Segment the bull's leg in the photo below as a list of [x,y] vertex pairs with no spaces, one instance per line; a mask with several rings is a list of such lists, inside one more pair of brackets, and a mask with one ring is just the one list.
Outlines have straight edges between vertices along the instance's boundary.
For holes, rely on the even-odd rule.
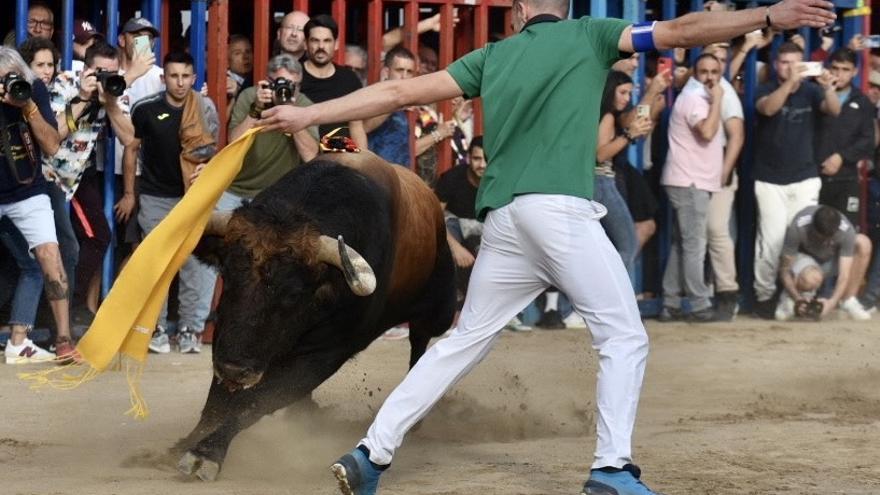
[[307,396],[318,386],[338,370],[352,354],[346,349],[334,349],[294,358],[292,362],[270,368],[265,374],[263,380],[253,388],[231,394],[233,404],[214,430],[196,443],[194,447],[185,453],[178,464],[178,469],[185,474],[194,474],[204,481],[213,481],[219,472],[231,441],[239,432],[247,428],[264,416]]
[[457,305],[455,293],[455,269],[448,246],[444,240],[443,245],[444,249],[439,250],[435,267],[426,285],[426,290],[421,300],[414,306],[413,315],[410,319],[410,342],[411,346],[410,369],[415,365],[418,360],[424,353],[431,338],[442,334],[449,328],[453,321]]
[[250,390],[235,394],[230,393],[227,388],[212,378],[208,396],[204,405],[199,422],[187,436],[179,440],[171,450],[179,455],[193,447],[199,441],[217,428],[229,411],[242,406],[239,399],[250,394]]

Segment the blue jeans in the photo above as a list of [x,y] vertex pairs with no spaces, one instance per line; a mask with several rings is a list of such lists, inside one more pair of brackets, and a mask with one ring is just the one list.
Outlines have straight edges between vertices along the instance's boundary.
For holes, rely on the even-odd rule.
[[19,275],[11,305],[9,325],[22,325],[28,327],[33,327],[43,287],[43,277],[41,269],[37,261],[30,255],[27,242],[19,231],[9,219],[3,219],[0,223],[0,239],[14,259],[19,269]]
[[67,277],[69,289],[69,294],[74,294],[75,276],[75,272],[79,259],[79,242],[73,229],[67,200],[63,191],[53,183],[49,183],[47,189],[51,204],[55,217],[55,222],[56,236],[58,241],[61,258]]
[[634,276],[635,263],[638,247],[638,241],[634,222],[628,207],[625,201],[617,188],[614,178],[605,176],[596,175],[594,182],[594,196],[593,200],[605,206],[607,210],[607,214],[600,221],[604,230],[620,255],[631,280]]
[[711,197],[710,192],[697,189],[693,186],[687,187],[664,186],[673,212],[673,233],[669,256],[663,278],[663,290],[664,306],[677,309],[681,308],[682,303],[681,296],[683,291],[687,297],[692,311],[700,311],[711,307],[712,292],[704,282],[704,264],[707,246],[708,207]]

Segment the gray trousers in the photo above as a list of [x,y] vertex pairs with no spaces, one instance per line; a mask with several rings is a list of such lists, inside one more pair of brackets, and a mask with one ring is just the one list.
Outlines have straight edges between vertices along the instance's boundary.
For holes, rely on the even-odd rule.
[[674,308],[680,308],[682,291],[688,297],[692,311],[699,311],[711,307],[711,293],[704,280],[704,266],[707,244],[708,209],[711,197],[710,192],[697,189],[693,186],[688,187],[664,186],[673,210],[673,228],[669,259],[663,276],[663,288],[664,306]]
[[[205,321],[209,315],[217,274],[213,268],[201,262],[193,256],[189,256],[179,272],[179,315],[178,328],[187,327],[192,331],[199,333],[204,329]],[[137,220],[146,237],[169,213],[181,198],[166,198],[140,194],[139,199],[140,205]],[[167,327],[167,298],[159,317],[157,324],[163,327]]]

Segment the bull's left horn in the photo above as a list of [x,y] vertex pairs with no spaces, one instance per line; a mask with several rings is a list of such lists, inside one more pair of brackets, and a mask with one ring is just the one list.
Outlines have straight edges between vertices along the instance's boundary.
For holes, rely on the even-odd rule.
[[227,225],[232,215],[232,211],[226,211],[222,212],[212,212],[204,231],[204,235],[210,235],[225,236]]
[[341,234],[337,239],[321,234],[320,239],[319,260],[340,269],[343,273],[348,284],[353,292],[359,296],[367,296],[373,293],[376,287],[376,277],[368,262],[356,251],[345,244]]

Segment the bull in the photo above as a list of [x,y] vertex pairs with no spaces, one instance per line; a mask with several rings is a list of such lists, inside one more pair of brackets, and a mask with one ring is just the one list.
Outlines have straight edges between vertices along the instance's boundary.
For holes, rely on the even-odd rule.
[[214,215],[195,253],[203,260],[218,267],[224,282],[213,345],[214,379],[197,425],[174,449],[182,454],[177,469],[207,481],[216,479],[232,438],[265,415],[309,396],[313,390],[390,327],[409,321],[410,368],[426,350],[431,338],[442,334],[451,324],[455,313],[454,266],[447,241],[442,209],[434,193],[411,171],[390,164],[370,152],[325,154],[294,170],[255,197],[253,201],[224,216]]

